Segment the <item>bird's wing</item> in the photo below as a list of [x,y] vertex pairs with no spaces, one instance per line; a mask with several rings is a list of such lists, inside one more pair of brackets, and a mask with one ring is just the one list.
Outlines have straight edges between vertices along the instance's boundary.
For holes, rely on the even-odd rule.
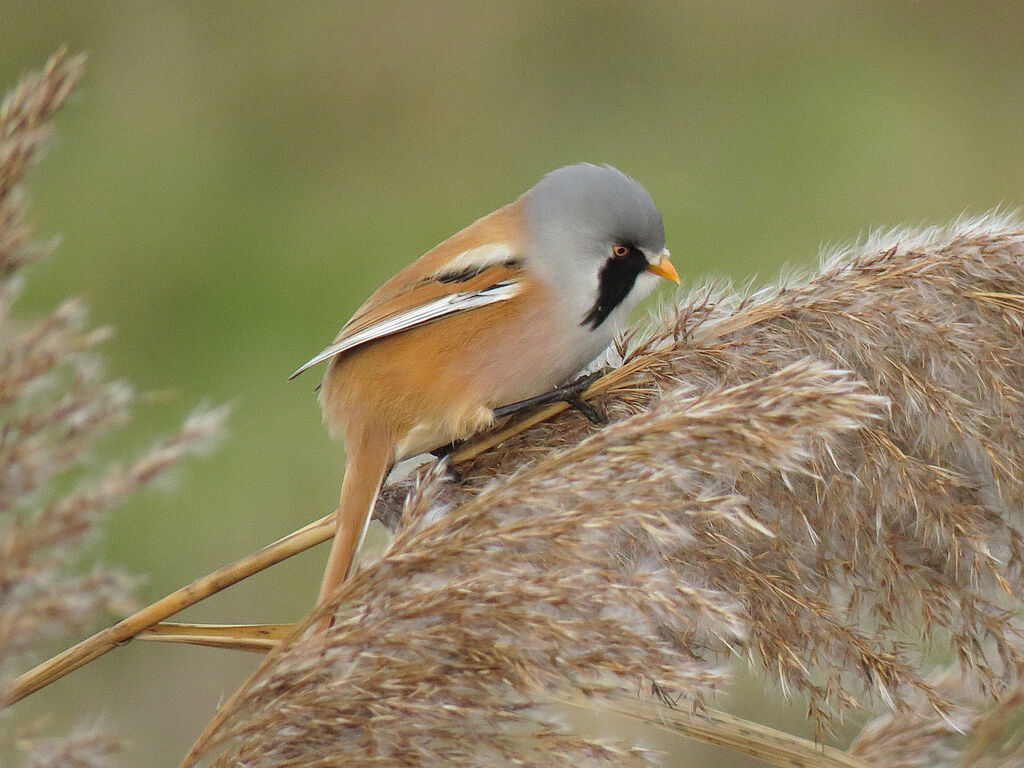
[[511,299],[521,291],[524,274],[521,263],[507,249],[503,251],[497,246],[476,248],[464,258],[452,259],[447,265],[412,279],[403,271],[379,289],[341,330],[335,342],[303,364],[289,378],[294,378],[307,369],[363,344],[410,329],[452,314]]

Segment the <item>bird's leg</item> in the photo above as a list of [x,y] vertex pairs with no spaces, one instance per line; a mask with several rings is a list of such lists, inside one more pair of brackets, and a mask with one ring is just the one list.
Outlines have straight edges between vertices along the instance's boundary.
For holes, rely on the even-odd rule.
[[595,381],[603,376],[605,372],[601,369],[579,378],[574,381],[546,393],[493,409],[494,417],[503,418],[529,408],[557,402],[565,402],[577,410],[593,423],[598,424],[604,424],[608,421],[607,416],[591,403],[583,400],[581,396]]
[[434,458],[442,459],[450,455],[466,441],[463,440],[457,440],[445,445],[437,447],[429,452]]

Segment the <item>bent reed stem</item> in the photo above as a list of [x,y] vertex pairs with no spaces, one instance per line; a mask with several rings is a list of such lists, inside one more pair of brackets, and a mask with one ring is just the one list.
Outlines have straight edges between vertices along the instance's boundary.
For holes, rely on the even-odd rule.
[[133,638],[138,634],[186,608],[252,575],[330,538],[334,532],[334,514],[331,513],[261,549],[187,585],[119,622],[93,635],[18,677],[0,700],[0,709],[10,706]]

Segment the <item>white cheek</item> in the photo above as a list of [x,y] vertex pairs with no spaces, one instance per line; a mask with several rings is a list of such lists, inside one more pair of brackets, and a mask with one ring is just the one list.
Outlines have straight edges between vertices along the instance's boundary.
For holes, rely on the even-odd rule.
[[635,306],[640,301],[648,296],[662,279],[658,275],[645,271],[639,274],[633,288],[626,300]]
[[649,272],[643,272],[638,275],[631,291],[612,313],[609,319],[615,327],[616,332],[622,330],[628,322],[629,316],[633,309],[645,298],[649,295],[661,278]]

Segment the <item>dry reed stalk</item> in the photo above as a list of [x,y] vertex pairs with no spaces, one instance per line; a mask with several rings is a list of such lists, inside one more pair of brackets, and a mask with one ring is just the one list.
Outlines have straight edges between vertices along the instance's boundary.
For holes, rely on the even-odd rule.
[[857,756],[715,710],[705,708],[695,711],[666,707],[663,702],[639,702],[635,698],[625,701],[603,700],[599,702],[591,698],[584,702],[562,701],[567,707],[580,706],[593,716],[602,715],[611,716],[621,721],[639,722],[652,729],[661,730],[675,735],[679,734],[759,759],[763,763],[780,768],[877,768],[876,764],[861,759]]
[[553,698],[656,690],[693,701],[723,681],[715,665],[727,648],[745,654],[809,703],[809,715],[823,730],[842,707],[863,705],[865,690],[898,709],[920,697],[937,713],[951,711],[942,690],[928,685],[919,647],[906,642],[905,629],[919,631],[928,647],[950,645],[985,697],[1005,688],[1020,667],[1014,597],[1024,589],[1019,528],[1024,454],[1024,231],[1007,217],[992,216],[922,233],[889,233],[828,260],[808,282],[741,296],[704,289],[672,309],[658,331],[626,354],[629,376],[605,405],[620,421],[596,433],[573,414],[543,424],[460,466],[463,483],[448,483],[429,467],[389,494],[383,510],[413,488],[392,547],[338,592],[336,623],[328,634],[298,634],[283,646],[221,712],[200,742],[216,765],[483,765],[509,760],[521,765],[644,763],[645,754],[567,733],[547,706]]
[[[333,515],[328,515],[294,532],[246,557],[222,567],[124,618],[116,624],[105,628],[15,678],[0,693],[0,709],[15,703],[101,656],[169,617],[233,584],[280,561],[329,539],[333,531]],[[281,632],[266,628],[275,625],[263,625],[255,635],[265,638],[269,634],[279,638]],[[260,646],[251,636],[244,645],[235,646],[251,649]]]
[[[134,393],[125,383],[106,380],[96,346],[110,335],[105,329],[89,330],[83,305],[71,299],[43,318],[28,321],[11,314],[23,281],[22,268],[50,251],[32,240],[25,212],[24,177],[50,132],[49,123],[82,73],[85,58],[60,53],[51,58],[41,73],[25,76],[0,105],[0,416],[3,425],[0,434],[0,702],[5,700],[11,685],[10,676],[39,643],[81,631],[109,611],[122,611],[135,581],[116,569],[100,567],[81,574],[80,558],[97,534],[106,513],[164,474],[186,456],[202,449],[220,430],[226,413],[222,410],[196,412],[179,431],[128,465],[109,464],[95,477],[93,451],[101,437],[130,420]],[[119,742],[97,730],[79,730],[59,739],[17,739],[16,745],[5,731],[14,724],[9,717],[0,736],[0,762],[41,768],[108,767]]]
[[[218,648],[227,648],[266,654],[295,630],[295,624],[225,625],[216,625],[163,622],[151,627],[136,637],[141,640],[189,644]],[[239,641],[240,630],[246,632],[248,637],[243,641]]]

